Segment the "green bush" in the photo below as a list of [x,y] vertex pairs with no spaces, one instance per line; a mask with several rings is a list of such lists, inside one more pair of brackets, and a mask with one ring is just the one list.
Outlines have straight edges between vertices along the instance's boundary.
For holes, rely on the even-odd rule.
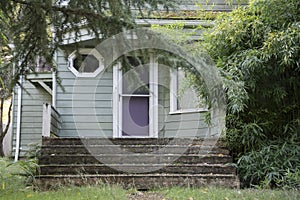
[[285,142],[282,144],[274,144],[267,146],[258,151],[252,151],[240,157],[237,162],[238,171],[242,176],[242,180],[249,184],[259,185],[265,188],[284,187],[289,188],[296,187],[300,187],[300,145],[297,143],[289,143]]
[[226,13],[218,17],[215,21],[215,26],[204,35],[202,43],[215,61],[224,79],[224,86],[226,90],[228,104],[226,125],[227,129],[226,139],[228,147],[236,157],[238,171],[243,180],[250,184],[273,187],[299,187],[299,165],[300,155],[299,151],[300,119],[300,0],[249,0],[249,6],[237,9],[230,13]]
[[0,158],[0,185],[1,183],[0,191],[11,191],[16,189],[17,188],[25,188],[25,177],[24,177],[17,175],[20,171],[20,168],[12,161],[7,158]]
[[16,162],[13,161],[8,158],[0,158],[0,182],[1,186],[0,191],[3,190],[7,191],[8,190],[13,190],[17,188],[22,189],[23,189],[27,186],[34,186],[36,173],[39,173],[39,168],[37,156],[39,155],[40,151],[40,146],[35,144],[34,144],[30,146],[30,149],[23,159],[20,160]]

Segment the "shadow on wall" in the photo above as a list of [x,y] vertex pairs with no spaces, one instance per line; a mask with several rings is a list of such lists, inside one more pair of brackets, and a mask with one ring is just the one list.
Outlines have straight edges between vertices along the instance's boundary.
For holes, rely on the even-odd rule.
[[4,155],[8,157],[9,156],[11,156],[11,127],[9,127],[8,133],[6,135],[3,141],[4,149]]

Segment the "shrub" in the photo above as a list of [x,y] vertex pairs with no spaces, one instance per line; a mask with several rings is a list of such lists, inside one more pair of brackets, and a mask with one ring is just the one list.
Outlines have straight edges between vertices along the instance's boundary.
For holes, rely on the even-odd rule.
[[266,146],[264,146],[261,150],[249,152],[239,158],[236,165],[243,181],[245,181],[249,185],[259,185],[265,188],[283,187],[288,188],[296,187],[300,187],[300,145],[297,143],[289,143],[285,142],[281,144],[273,144]]
[[248,185],[255,184],[271,187],[298,187],[300,158],[299,147],[300,119],[300,0],[249,0],[249,6],[235,10],[218,17],[213,28],[206,33],[203,38],[203,45],[214,59],[224,78],[224,86],[227,92],[227,132],[226,137],[227,145],[236,157],[239,174]]

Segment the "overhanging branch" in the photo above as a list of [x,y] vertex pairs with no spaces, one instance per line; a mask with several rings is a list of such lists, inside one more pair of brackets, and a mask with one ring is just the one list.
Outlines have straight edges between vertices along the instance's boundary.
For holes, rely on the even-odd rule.
[[70,14],[83,16],[88,17],[86,16],[92,17],[96,19],[101,19],[101,20],[106,18],[107,17],[95,12],[91,12],[91,10],[82,9],[78,8],[73,8],[57,6],[53,5],[49,7],[50,6],[44,3],[42,3],[29,1],[15,0],[11,0],[14,2],[22,5],[33,6],[38,6],[42,8],[43,10],[48,11],[49,9],[53,11],[56,11],[64,13],[66,15],[70,15]]

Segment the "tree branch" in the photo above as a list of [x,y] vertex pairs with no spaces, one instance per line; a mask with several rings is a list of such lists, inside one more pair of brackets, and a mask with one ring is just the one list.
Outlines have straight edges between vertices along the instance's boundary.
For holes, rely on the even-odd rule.
[[82,9],[78,9],[63,7],[52,5],[50,8],[48,4],[43,3],[31,2],[19,0],[12,0],[13,2],[24,5],[31,6],[37,5],[39,6],[46,11],[50,10],[57,11],[64,13],[66,15],[70,14],[83,16],[87,16],[92,17],[98,19],[105,19],[105,16],[99,14],[91,11],[90,10]]

